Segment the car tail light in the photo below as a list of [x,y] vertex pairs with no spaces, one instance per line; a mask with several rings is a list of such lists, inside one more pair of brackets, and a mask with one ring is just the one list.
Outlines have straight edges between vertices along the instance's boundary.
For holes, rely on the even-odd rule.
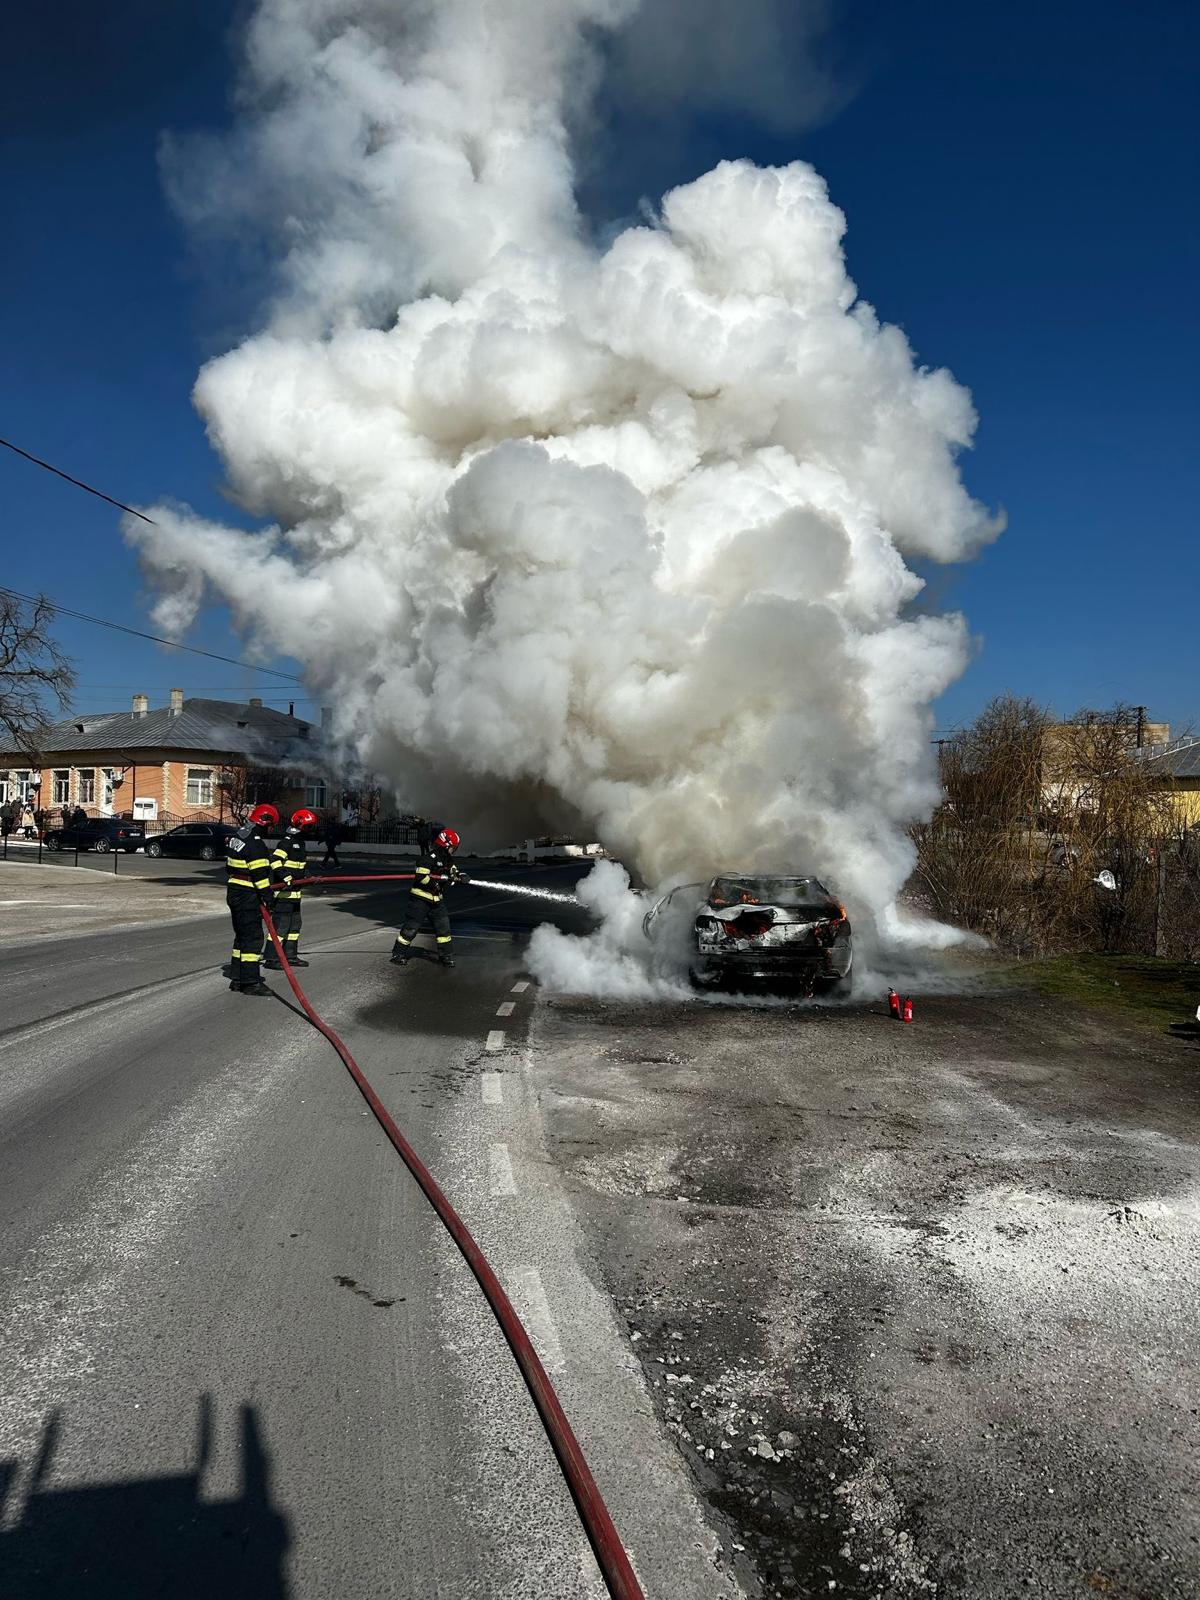
[[831,946],[848,928],[848,921],[845,908],[839,904],[837,908],[838,916],[817,924],[814,929],[814,934],[818,943],[824,946]]

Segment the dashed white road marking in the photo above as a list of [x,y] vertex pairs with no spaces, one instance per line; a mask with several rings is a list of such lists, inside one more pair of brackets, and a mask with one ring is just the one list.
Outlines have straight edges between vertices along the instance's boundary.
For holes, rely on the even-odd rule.
[[510,1196],[516,1194],[516,1186],[507,1144],[503,1143],[494,1143],[489,1148],[489,1192],[492,1197]]
[[493,1030],[488,1033],[485,1044],[486,1051],[495,1052],[504,1048],[505,1040],[505,1030]]
[[509,1295],[519,1313],[543,1365],[550,1374],[562,1373],[566,1364],[562,1346],[539,1273],[534,1267],[514,1268],[506,1276]]
[[499,1017],[508,1017],[512,1015],[515,1009],[515,1002],[507,1001],[500,1004],[495,1015]]
[[499,1105],[503,1104],[502,1079],[501,1074],[497,1072],[486,1072],[481,1075],[481,1090],[482,1100],[485,1105]]
[[528,981],[518,981],[513,986],[511,992],[515,994],[523,994],[529,989],[530,985]]

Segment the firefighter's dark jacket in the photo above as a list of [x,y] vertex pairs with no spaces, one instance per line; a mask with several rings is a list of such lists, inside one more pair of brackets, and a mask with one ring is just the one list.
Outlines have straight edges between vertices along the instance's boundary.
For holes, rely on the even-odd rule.
[[226,847],[227,888],[256,892],[260,898],[271,892],[272,882],[269,845],[256,824],[247,822],[228,837]]
[[293,884],[293,880],[305,877],[307,865],[306,843],[301,831],[295,828],[289,828],[271,856],[270,861],[276,899],[300,901],[302,894],[301,889]]
[[442,877],[451,882],[458,874],[450,855],[431,845],[419,857],[414,868],[415,878],[409,893],[416,898],[432,904],[440,904],[444,895]]

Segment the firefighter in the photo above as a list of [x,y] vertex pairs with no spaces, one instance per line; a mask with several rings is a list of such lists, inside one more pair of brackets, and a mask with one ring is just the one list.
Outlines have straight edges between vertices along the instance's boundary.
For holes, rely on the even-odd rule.
[[[294,967],[306,967],[310,964],[298,955],[302,918],[301,908],[302,890],[293,880],[305,876],[307,858],[304,831],[317,825],[317,817],[310,809],[302,808],[293,813],[283,839],[271,855],[271,864],[275,905],[274,920],[276,931],[285,951],[289,964]],[[280,971],[282,965],[272,944],[267,948],[264,966]]]
[[440,965],[451,969],[455,964],[451,954],[451,931],[449,918],[443,903],[443,891],[447,884],[466,884],[470,881],[453,863],[453,854],[460,845],[460,837],[454,830],[444,827],[430,835],[416,864],[414,881],[410,889],[404,921],[393,948],[391,962],[405,966],[411,957],[411,945],[426,919],[433,928]]
[[265,904],[270,911],[273,906],[270,848],[263,832],[279,827],[279,813],[273,805],[261,804],[254,807],[245,823],[229,836],[226,843],[227,901],[231,914],[234,933],[230,990],[259,997],[272,992],[262,981],[260,967],[264,938],[261,909]]

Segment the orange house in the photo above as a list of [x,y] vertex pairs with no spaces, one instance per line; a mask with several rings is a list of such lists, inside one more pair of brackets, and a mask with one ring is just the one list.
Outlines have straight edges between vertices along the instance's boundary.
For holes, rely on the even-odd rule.
[[0,748],[0,805],[7,800],[43,809],[57,822],[59,813],[80,808],[90,816],[126,815],[145,821],[152,831],[187,821],[227,819],[257,799],[269,799],[285,807],[307,805],[318,812],[334,802],[318,738],[308,722],[265,706],[256,698],[244,704],[187,698],[176,688],[165,707],[151,710],[146,695],[134,695],[130,712],[82,715],[56,724],[41,734],[36,753]]

